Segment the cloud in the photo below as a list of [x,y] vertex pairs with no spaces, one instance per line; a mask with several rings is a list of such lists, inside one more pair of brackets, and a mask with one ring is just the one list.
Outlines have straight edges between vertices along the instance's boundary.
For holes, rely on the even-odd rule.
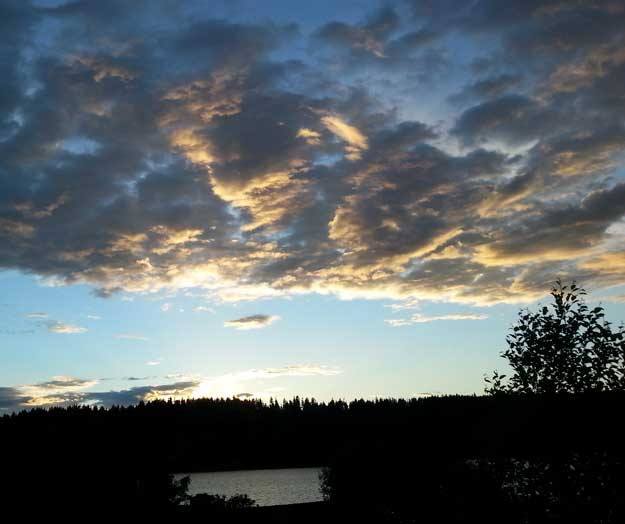
[[368,142],[366,137],[355,127],[348,124],[338,116],[329,115],[321,118],[321,121],[326,128],[338,137],[347,143],[346,149],[347,153],[346,157],[350,160],[357,160],[361,158],[361,151],[368,149]]
[[462,104],[476,100],[496,98],[510,92],[514,88],[520,84],[522,78],[518,75],[508,74],[505,73],[494,76],[486,77],[467,85],[458,92],[449,97],[449,101],[455,104]]
[[[117,391],[87,391],[99,383],[95,380],[86,380],[60,376],[49,381],[32,385],[26,385],[13,388],[0,388],[0,410],[11,411],[16,411],[38,407],[66,406],[77,404],[96,404],[108,407],[114,405],[126,405],[136,403],[142,400],[146,401],[171,398],[187,398],[192,396],[194,390],[199,384],[195,381],[184,381],[167,384],[141,386]],[[129,377],[128,380],[145,380],[141,378]]]
[[33,312],[35,313],[30,313],[26,315],[27,318],[32,319],[44,319],[48,318],[49,315],[47,313],[41,312]]
[[236,398],[245,399],[253,398],[254,396],[254,394],[253,393],[243,392],[244,393],[239,393],[235,395]]
[[253,396],[257,398],[267,398],[285,390],[281,388],[267,388],[264,383],[268,380],[279,380],[291,377],[332,377],[340,375],[342,371],[336,367],[313,364],[296,364],[287,366],[268,368],[253,369],[225,374],[220,376],[201,379],[194,396],[232,396],[239,395],[242,390],[247,392],[247,396]]
[[79,334],[87,332],[88,330],[87,328],[71,324],[69,324],[57,321],[50,321],[46,322],[46,326],[49,332],[57,334]]
[[26,406],[29,399],[29,397],[20,392],[18,388],[10,387],[0,387],[0,411],[6,410],[7,411],[14,411],[19,409],[23,406]]
[[240,330],[260,329],[268,326],[281,318],[279,316],[271,315],[257,314],[223,322],[225,327],[231,327]]
[[[64,376],[57,376],[48,381],[35,384],[12,387],[0,387],[0,410],[9,411],[16,411],[38,407],[66,406],[77,404],[93,404],[105,406],[135,404],[141,401],[150,401],[169,398],[176,399],[197,398],[205,396],[249,398],[269,398],[284,389],[280,387],[266,388],[262,386],[262,381],[292,377],[332,377],[341,373],[340,368],[311,364],[297,364],[283,367],[255,369],[231,373],[214,377],[186,376],[182,374],[168,375],[165,379],[179,379],[173,382],[150,384],[119,390],[93,391],[100,381]],[[130,376],[122,379],[131,382],[153,380],[157,377],[138,377]],[[244,387],[259,387],[253,392],[242,392]]]
[[195,306],[193,309],[194,312],[199,312],[214,313],[215,311],[213,308],[205,306]]
[[600,297],[597,297],[596,301],[601,301],[615,303],[625,303],[625,295],[621,294],[622,295],[612,295]]
[[172,383],[168,384],[140,386],[123,390],[115,391],[93,392],[84,395],[82,402],[89,403],[93,403],[104,406],[136,404],[141,401],[150,401],[168,399],[180,400],[192,397],[195,390],[200,383],[191,380]]
[[385,58],[386,39],[399,25],[399,19],[397,14],[392,8],[386,8],[378,11],[362,25],[350,25],[339,22],[332,22],[325,25],[318,31],[317,38],[321,39],[340,47],[343,46],[355,52],[359,51],[380,58]]
[[19,386],[15,389],[19,392],[19,396],[14,404],[13,409],[17,409],[15,406],[22,408],[41,407],[56,405],[64,405],[76,403],[80,403],[84,394],[84,390],[88,389],[98,384],[97,380],[82,379],[68,376],[55,376],[51,380],[35,384]]
[[[625,283],[625,273],[598,262],[623,241],[622,160],[624,151],[625,13],[618,2],[564,2],[511,0],[503,10],[495,0],[420,2],[415,0],[352,17],[350,22],[325,18],[309,39],[292,24],[263,21],[244,23],[216,18],[211,6],[198,2],[193,17],[170,2],[116,4],[109,12],[86,2],[34,9],[26,2],[4,2],[0,8],[0,57],[0,84],[0,268],[21,271],[57,285],[89,284],[98,296],[168,293],[196,288],[213,300],[237,301],[313,293],[365,298],[439,300],[470,304],[531,301],[540,296],[557,275],[576,278],[592,289]],[[52,24],[60,30],[38,38]]]
[[146,365],[151,366],[156,366],[161,364],[161,361],[157,360],[146,361]]
[[48,314],[43,312],[33,312],[25,315],[27,319],[32,320],[40,327],[45,327],[50,333],[61,334],[79,334],[87,332],[89,330],[84,327],[55,320],[50,318]]
[[402,23],[399,12],[391,7],[384,7],[373,12],[359,23],[352,24],[336,21],[329,22],[320,27],[313,36],[315,43],[327,46],[332,54],[332,63],[336,68],[337,62],[345,70],[376,67],[387,70],[402,67],[408,69],[411,65],[413,72],[420,63],[415,59],[421,53],[427,52],[439,35],[437,31],[429,28],[419,28],[407,27]]
[[160,310],[163,312],[168,312],[171,308],[172,305],[169,303],[165,303],[161,305]]
[[464,313],[460,313],[440,315],[425,315],[417,313],[406,319],[389,319],[384,321],[394,327],[404,326],[413,324],[428,323],[438,321],[453,321],[476,320],[484,320],[489,318],[488,315],[482,314]]
[[9,329],[3,328],[1,329],[0,330],[0,334],[9,335],[17,335],[32,334],[36,333],[34,329]]
[[452,134],[460,138],[464,145],[469,146],[490,141],[500,141],[507,145],[515,146],[522,145],[549,135],[561,119],[550,108],[546,107],[535,100],[518,94],[508,94],[472,107],[461,114],[452,130]]
[[115,338],[125,340],[141,341],[145,341],[149,340],[149,338],[145,336],[129,333],[122,333],[115,335]]
[[310,376],[334,376],[340,374],[341,370],[335,367],[311,364],[298,364],[281,367],[273,368],[253,369],[248,371],[240,372],[233,376],[240,379],[273,378],[289,376],[299,377]]

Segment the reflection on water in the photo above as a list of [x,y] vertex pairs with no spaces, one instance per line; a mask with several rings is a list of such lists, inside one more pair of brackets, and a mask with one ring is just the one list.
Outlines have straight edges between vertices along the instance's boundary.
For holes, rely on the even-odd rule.
[[217,494],[229,496],[237,494],[247,494],[261,506],[265,506],[311,502],[323,500],[319,489],[319,478],[320,468],[291,468],[289,469],[253,470],[221,472],[190,473],[177,475],[177,477],[188,475],[191,480],[189,491],[190,496],[201,493]]

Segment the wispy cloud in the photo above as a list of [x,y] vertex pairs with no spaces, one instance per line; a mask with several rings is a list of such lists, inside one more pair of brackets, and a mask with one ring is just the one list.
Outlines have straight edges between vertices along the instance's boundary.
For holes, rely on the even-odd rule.
[[405,300],[398,302],[386,305],[383,307],[389,308],[395,311],[412,310],[419,309],[421,305],[421,300],[410,298]]
[[464,313],[429,316],[417,313],[406,319],[388,319],[384,321],[393,327],[397,327],[415,324],[435,322],[436,321],[453,321],[476,320],[484,320],[488,318],[488,315],[482,314]]
[[620,294],[622,295],[609,295],[594,297],[592,297],[592,300],[596,302],[619,303],[625,303],[625,294]]
[[231,327],[240,330],[260,329],[268,326],[280,319],[280,317],[273,315],[257,314],[223,322],[225,327]]
[[252,369],[230,373],[214,377],[205,378],[201,380],[194,394],[196,396],[234,396],[244,391],[258,398],[268,397],[284,389],[268,388],[264,385],[264,381],[294,377],[332,377],[343,373],[340,368],[330,366],[313,364],[295,364],[281,367],[273,367]]
[[16,329],[4,328],[0,328],[0,334],[7,335],[19,335],[34,334],[36,330],[32,329]]
[[195,312],[198,312],[215,313],[215,311],[213,308],[205,306],[197,306],[193,308],[194,313]]
[[160,306],[160,310],[163,312],[167,312],[170,311],[171,307],[172,307],[171,303],[165,303]]
[[146,362],[146,365],[151,366],[157,366],[161,364],[161,361],[159,360],[151,360]]
[[85,327],[56,320],[50,318],[49,314],[44,312],[33,312],[25,315],[26,318],[34,322],[38,326],[46,328],[50,333],[61,334],[80,334],[89,331]]
[[41,312],[34,312],[26,315],[26,318],[33,319],[44,319],[48,318],[49,315],[47,313]]
[[149,339],[148,337],[141,335],[129,333],[121,333],[115,335],[115,338],[124,340],[143,341],[148,341]]
[[59,321],[50,321],[45,324],[49,332],[57,334],[79,334],[84,333],[88,331],[88,329],[84,327],[71,324],[64,323]]
[[246,379],[253,378],[272,378],[289,376],[292,377],[317,376],[333,376],[341,374],[341,370],[336,367],[312,364],[297,364],[280,367],[254,369],[247,371],[236,373],[237,377]]

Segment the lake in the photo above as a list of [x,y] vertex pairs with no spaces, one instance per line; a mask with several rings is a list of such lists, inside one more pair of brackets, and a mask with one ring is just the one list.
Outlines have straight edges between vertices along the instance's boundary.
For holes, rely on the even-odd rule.
[[322,468],[290,468],[283,469],[249,470],[217,472],[183,473],[176,475],[176,479],[188,475],[191,480],[188,493],[192,495],[203,493],[216,494],[230,496],[237,494],[246,494],[260,506],[266,506],[312,502],[323,500],[319,488],[319,474]]

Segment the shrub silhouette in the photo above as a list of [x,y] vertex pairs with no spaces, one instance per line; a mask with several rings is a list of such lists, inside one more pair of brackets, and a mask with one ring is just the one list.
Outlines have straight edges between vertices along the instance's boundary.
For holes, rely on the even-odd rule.
[[531,393],[540,394],[581,393],[605,391],[625,391],[625,329],[622,325],[616,329],[606,320],[603,307],[589,308],[584,300],[585,290],[573,283],[569,286],[564,286],[559,279],[551,291],[553,302],[534,313],[526,309],[520,311],[518,321],[507,338],[508,349],[502,352],[502,357],[507,359],[513,373],[507,381],[505,376],[495,371],[490,379],[486,378],[486,392],[491,394],[508,393]]
[[176,508],[185,502],[188,498],[187,492],[190,482],[190,476],[185,476],[176,480],[173,474],[164,472],[151,472],[136,481],[136,492],[134,497],[139,505],[152,508]]
[[204,494],[205,493],[192,496],[189,499],[189,506],[192,514],[200,514],[204,516],[213,516],[239,512],[247,510],[256,506],[256,502],[245,494],[238,494],[228,498],[222,495]]

